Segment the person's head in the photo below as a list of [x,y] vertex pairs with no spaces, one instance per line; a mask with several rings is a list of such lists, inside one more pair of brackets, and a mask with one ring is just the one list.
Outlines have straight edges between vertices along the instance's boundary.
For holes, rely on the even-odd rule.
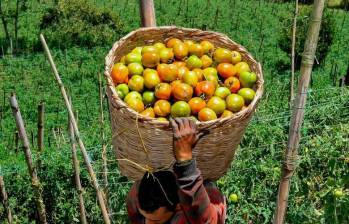
[[169,171],[159,171],[152,174],[146,173],[143,177],[140,183],[138,193],[139,208],[139,212],[145,217],[147,223],[153,223],[160,224],[164,223],[170,219],[173,215],[176,209],[177,205],[179,201],[177,190],[178,190],[175,177],[173,173]]

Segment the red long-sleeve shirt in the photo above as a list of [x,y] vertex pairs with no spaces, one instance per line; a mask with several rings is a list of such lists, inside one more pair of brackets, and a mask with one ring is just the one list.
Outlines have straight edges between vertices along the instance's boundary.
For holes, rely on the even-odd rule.
[[[224,224],[226,216],[226,203],[225,198],[213,183],[211,182],[204,183],[201,173],[197,167],[194,159],[189,163],[184,165],[178,164],[174,164],[174,171],[176,175],[177,184],[179,189],[178,192],[181,209],[176,211],[172,218],[166,223],[171,224],[216,224]],[[135,182],[128,195],[127,202],[127,208],[129,217],[132,224],[144,224],[145,220],[138,210],[139,206],[138,201],[138,188],[139,182]]]

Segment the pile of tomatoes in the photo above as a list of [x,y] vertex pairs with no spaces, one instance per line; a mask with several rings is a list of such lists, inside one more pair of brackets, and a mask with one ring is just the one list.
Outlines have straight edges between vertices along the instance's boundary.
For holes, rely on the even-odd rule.
[[198,43],[191,40],[183,40],[172,38],[164,43],[158,42],[153,45],[138,47],[134,48],[131,52],[124,56],[113,66],[111,74],[118,96],[131,108],[146,117],[167,121],[168,117],[194,117],[201,121],[207,121],[216,119],[220,117],[228,117],[246,107],[256,97],[253,88],[257,80],[256,74],[250,71],[248,63],[244,62],[240,53],[223,48],[216,48],[209,40],[204,40]]

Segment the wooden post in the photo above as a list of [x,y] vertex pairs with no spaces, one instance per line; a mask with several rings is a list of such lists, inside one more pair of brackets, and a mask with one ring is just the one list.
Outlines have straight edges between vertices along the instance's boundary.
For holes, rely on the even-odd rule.
[[300,131],[302,126],[304,115],[304,109],[306,102],[307,92],[315,56],[315,53],[318,41],[325,0],[315,0],[312,13],[304,48],[302,59],[301,67],[300,71],[301,75],[298,86],[298,94],[293,109],[289,132],[287,148],[282,168],[282,171],[277,200],[277,205],[274,216],[274,224],[280,224],[284,223],[289,192],[291,178],[294,172],[297,160],[300,137]]
[[140,6],[142,26],[145,27],[154,27],[156,26],[156,22],[155,13],[154,4],[153,0],[140,0]]
[[81,223],[83,224],[87,224],[87,222],[85,210],[83,195],[83,190],[81,185],[80,176],[79,162],[77,158],[76,147],[76,142],[73,127],[72,123],[69,117],[69,130],[71,147],[72,155],[72,160],[74,172],[76,188],[77,188],[78,195],[79,199],[80,219]]
[[294,89],[295,63],[295,54],[296,36],[297,19],[298,15],[298,0],[295,0],[295,11],[293,21],[292,37],[291,56],[291,71],[290,90],[290,98],[289,103],[290,107],[292,107],[294,98]]
[[4,181],[3,176],[0,176],[0,187],[2,202],[4,207],[7,214],[7,219],[9,224],[12,224],[13,222],[13,220],[11,210],[9,205],[7,193],[5,188],[5,184]]
[[52,69],[56,80],[59,87],[62,95],[64,99],[69,115],[69,117],[73,126],[74,130],[75,137],[79,145],[79,147],[81,151],[92,183],[94,187],[96,192],[99,205],[100,206],[103,217],[103,219],[106,224],[111,224],[110,219],[105,205],[103,196],[98,183],[97,180],[95,173],[91,164],[86,149],[82,140],[80,136],[79,130],[77,125],[76,120],[74,115],[70,104],[68,98],[66,91],[59,75],[51,54],[44,37],[43,34],[40,34],[40,39]]
[[44,112],[45,106],[44,102],[41,102],[38,106],[38,140],[37,138],[38,142],[37,141],[38,148],[40,152],[43,151],[44,147]]
[[105,195],[105,199],[108,210],[109,210],[108,202],[109,202],[108,176],[107,175],[108,171],[107,162],[106,140],[104,130],[104,121],[103,102],[103,93],[102,82],[101,73],[98,74],[99,82],[99,86],[100,106],[100,121],[101,131],[102,151],[103,171],[102,173],[103,175],[104,188],[103,190]]
[[46,218],[46,214],[44,202],[42,196],[42,187],[38,178],[36,170],[33,164],[31,152],[29,142],[22,117],[19,108],[17,100],[15,94],[13,93],[10,98],[10,103],[12,111],[16,121],[16,125],[20,136],[23,142],[23,148],[25,155],[26,161],[28,168],[29,173],[31,177],[33,190],[34,192],[34,197],[38,211],[39,216],[39,220],[41,224],[45,224],[47,223]]

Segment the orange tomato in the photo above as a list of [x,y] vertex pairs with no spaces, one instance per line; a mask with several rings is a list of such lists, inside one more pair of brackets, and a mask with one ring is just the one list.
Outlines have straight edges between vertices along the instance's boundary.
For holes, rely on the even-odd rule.
[[239,75],[244,72],[246,71],[249,72],[250,70],[250,69],[249,65],[245,62],[239,62],[235,65],[238,75]]
[[204,47],[203,49],[202,45],[198,44],[192,44],[189,48],[189,54],[199,56],[197,57],[201,57],[204,53]]
[[170,98],[171,94],[171,86],[167,83],[159,83],[159,84],[155,86],[155,95],[158,99],[162,99],[166,100]]
[[177,59],[182,59],[186,57],[187,57],[188,53],[188,48],[185,44],[181,43],[180,43],[173,45],[173,50],[174,54]]
[[179,67],[178,70],[178,78],[181,79],[182,79],[182,78],[187,71],[188,73],[189,69],[186,67]]
[[231,93],[237,93],[239,91],[240,87],[240,83],[239,79],[233,76],[228,78],[224,81],[224,85],[229,89],[230,89]]
[[115,84],[126,83],[128,83],[128,76],[129,72],[127,66],[121,63],[118,63],[113,66],[111,74],[112,79]]
[[170,87],[171,85],[171,93],[173,93],[174,87],[178,84],[183,82],[180,80],[176,80],[172,82],[171,81]]
[[182,61],[175,61],[171,64],[173,64],[177,65],[178,68],[183,67],[187,66],[186,65],[186,62]]
[[128,100],[126,101],[128,102],[126,102],[129,107],[134,110],[138,112],[142,112],[144,109],[144,105],[142,101],[142,100],[136,98],[132,98]]
[[191,40],[184,40],[184,44],[188,47],[188,49],[194,44],[196,44]]
[[203,109],[204,107],[205,109],[206,103],[202,98],[198,97],[195,97],[191,99],[190,98],[189,102],[188,102],[191,109],[192,114],[196,115],[197,113],[198,115],[199,111]]
[[156,67],[159,64],[160,60],[159,54],[156,52],[147,52],[143,54],[142,55],[142,62],[143,66],[150,68]]
[[159,100],[155,102],[154,107],[154,112],[157,116],[162,117],[166,117],[171,111],[171,104],[166,100]]
[[205,68],[206,68],[212,65],[213,62],[211,57],[207,56],[208,55],[204,55],[200,58],[202,62],[202,67]]
[[232,62],[232,52],[230,50],[223,48],[217,48],[214,53],[214,60],[219,63],[225,62],[229,63]]
[[155,118],[155,114],[153,108],[149,107],[151,108],[148,108],[141,112],[140,114],[146,117],[153,118]]
[[200,42],[200,44],[203,48],[205,54],[210,53],[208,52],[213,51],[214,47],[214,46],[210,41],[204,40]]
[[166,47],[169,48],[173,48],[174,46],[175,45],[180,43],[184,43],[179,39],[177,38],[173,38],[169,39],[166,43]]
[[179,83],[175,85],[174,84],[173,93],[173,97],[177,100],[189,101],[192,97],[193,93],[193,88],[189,85],[185,83]]
[[228,110],[224,110],[224,111],[220,117],[221,118],[225,118],[229,117],[233,115],[233,112],[232,112]]
[[176,65],[172,64],[159,64],[157,67],[157,71],[161,80],[167,82],[171,82],[177,79],[178,75],[178,67]]
[[217,66],[217,70],[219,74],[219,75],[226,79],[227,78],[233,76],[237,73],[236,69],[232,64],[228,63],[221,63]]
[[216,114],[212,109],[208,108],[203,108],[198,114],[198,119],[201,121],[208,121],[217,119],[217,115]]
[[209,81],[201,81],[196,85],[195,92],[197,96],[204,94],[206,98],[210,98],[214,94],[215,90],[215,84],[213,82]]
[[191,71],[195,72],[198,78],[198,80],[199,82],[203,80],[204,79],[203,70],[198,68],[196,68]]

